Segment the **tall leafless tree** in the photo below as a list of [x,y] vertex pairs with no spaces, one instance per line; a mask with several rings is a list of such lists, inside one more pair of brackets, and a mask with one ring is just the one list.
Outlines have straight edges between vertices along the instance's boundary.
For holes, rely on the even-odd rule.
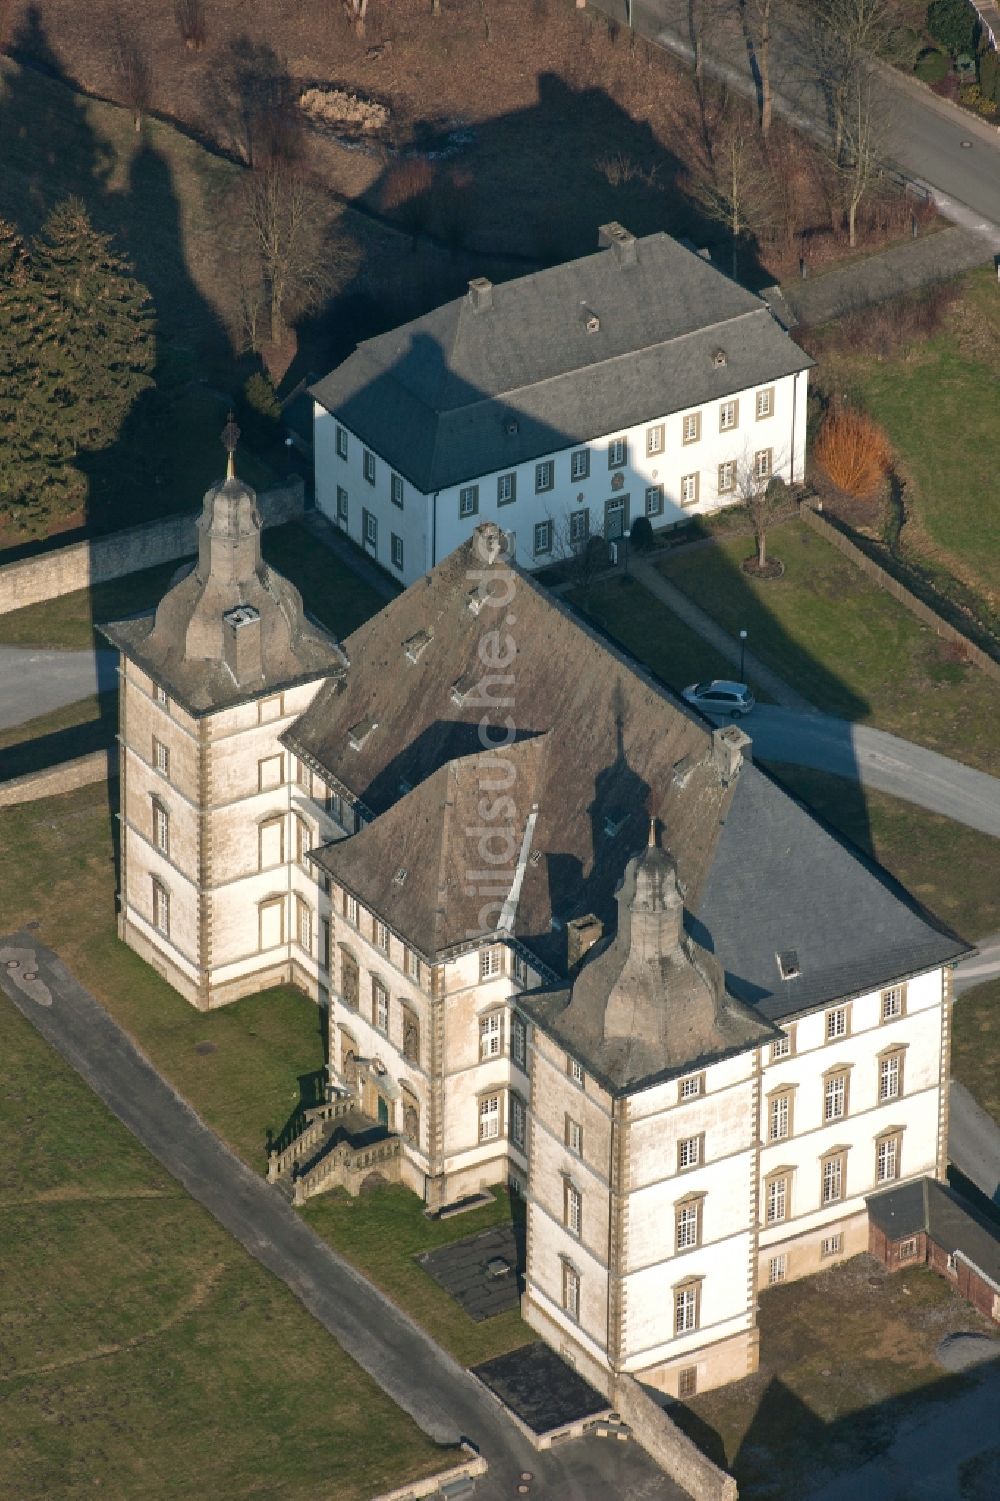
[[153,85],[153,73],[150,58],[134,31],[129,30],[120,14],[115,20],[113,31],[113,67],[121,100],[131,110],[135,132],[140,132],[143,117],[151,105]]
[[692,168],[689,181],[692,195],[707,216],[725,227],[730,237],[732,276],[738,276],[739,244],[749,233],[760,234],[770,226],[778,210],[772,167],[750,117],[740,108],[729,105],[715,121],[708,123],[704,158]]
[[366,17],[368,5],[368,0],[343,0],[344,6],[349,19],[358,38],[363,38],[365,34]]
[[884,175],[888,126],[888,117],[879,79],[871,59],[860,60],[845,90],[843,114],[838,140],[831,145],[830,162],[841,183],[850,247],[857,246],[857,213],[863,201]]
[[772,26],[776,17],[780,0],[739,0],[741,19],[748,52],[757,87],[761,133],[766,138],[770,130],[773,111],[773,91],[771,67]]

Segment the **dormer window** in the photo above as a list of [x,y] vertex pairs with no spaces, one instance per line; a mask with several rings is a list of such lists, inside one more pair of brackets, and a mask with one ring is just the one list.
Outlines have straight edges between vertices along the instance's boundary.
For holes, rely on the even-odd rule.
[[460,707],[464,705],[476,687],[479,680],[478,675],[474,670],[465,674],[453,684],[450,693],[451,702]]
[[379,724],[372,718],[367,718],[358,722],[348,730],[348,743],[351,749],[358,751],[362,748]]
[[416,663],[432,638],[432,633],[427,630],[421,630],[409,638],[404,643],[404,653],[408,661]]
[[801,970],[797,950],[786,950],[776,955],[779,972],[782,980],[789,980],[797,977],[801,974]]
[[628,821],[628,814],[609,814],[604,817],[603,826],[605,835],[610,838],[616,837],[625,826]]
[[724,368],[727,364],[727,355],[724,349],[718,348],[713,355],[713,368]]

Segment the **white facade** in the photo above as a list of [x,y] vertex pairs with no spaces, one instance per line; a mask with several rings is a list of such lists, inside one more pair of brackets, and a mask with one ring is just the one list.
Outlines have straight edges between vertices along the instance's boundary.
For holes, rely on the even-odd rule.
[[470,476],[466,482],[429,495],[421,492],[318,403],[314,403],[315,495],[319,509],[402,583],[409,585],[465,541],[483,520],[492,520],[515,537],[514,555],[522,568],[540,567],[566,556],[589,535],[618,536],[642,515],[657,529],[738,501],[746,475],[774,475],[795,483],[804,477],[808,372],[804,371],[699,407],[677,412],[497,471]]

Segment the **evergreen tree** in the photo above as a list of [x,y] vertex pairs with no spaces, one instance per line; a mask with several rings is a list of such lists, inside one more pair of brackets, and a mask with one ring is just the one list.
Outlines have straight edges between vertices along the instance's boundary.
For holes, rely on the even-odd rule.
[[110,236],[93,229],[82,201],[72,197],[51,211],[32,247],[33,276],[41,309],[42,337],[38,360],[51,424],[51,441],[68,457],[83,448],[98,449],[112,444],[137,396],[153,385],[152,372],[155,362],[154,318],[149,292],[133,275],[129,260],[114,250]]

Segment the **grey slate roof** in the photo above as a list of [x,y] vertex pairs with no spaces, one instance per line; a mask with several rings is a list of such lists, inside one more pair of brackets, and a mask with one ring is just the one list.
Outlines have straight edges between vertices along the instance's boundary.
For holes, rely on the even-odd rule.
[[[512,934],[556,973],[565,973],[565,922],[594,912],[612,933],[616,914],[614,895],[630,856],[644,845],[648,814],[658,815],[677,867],[690,937],[723,967],[726,990],[770,1022],[941,964],[968,952],[968,945],[935,922],[888,875],[824,826],[761,769],[746,762],[734,783],[721,784],[710,733],[694,715],[625,655],[598,638],[501,552],[489,565],[477,551],[478,533],[344,642],[351,666],[339,682],[325,685],[283,741],[372,809],[373,824],[325,852],[321,862],[422,950],[459,932],[474,935],[477,904],[458,880],[440,884],[445,817],[461,828],[465,778],[434,775],[456,761],[474,773],[483,708],[476,694],[456,701],[452,685],[475,684],[483,675],[479,644],[500,620],[470,609],[470,579],[483,574],[483,593],[509,601],[515,651],[510,667],[518,762],[530,741],[517,794],[516,834],[520,838],[527,805],[537,801],[539,813]],[[799,952],[801,977],[783,982],[775,956],[791,948]],[[348,740],[350,728],[370,718],[377,726],[356,750]],[[399,892],[390,875],[403,864],[417,879]],[[413,661],[405,646],[422,630],[429,636]],[[406,860],[391,855],[405,839]]]
[[[687,409],[810,367],[814,363],[784,332],[765,303],[662,232],[638,240],[635,264],[621,265],[613,248],[493,287],[491,307],[477,312],[467,295],[361,345],[345,362],[311,388],[313,397],[425,494],[672,412]],[[586,332],[587,312],[598,314],[599,331]],[[717,368],[713,356],[724,349],[727,363]]]
[[961,1251],[994,1282],[1000,1284],[1000,1234],[985,1218],[980,1216],[949,1187],[935,1180],[925,1177],[867,1197],[866,1202],[871,1221],[893,1240],[925,1232],[947,1253]]

